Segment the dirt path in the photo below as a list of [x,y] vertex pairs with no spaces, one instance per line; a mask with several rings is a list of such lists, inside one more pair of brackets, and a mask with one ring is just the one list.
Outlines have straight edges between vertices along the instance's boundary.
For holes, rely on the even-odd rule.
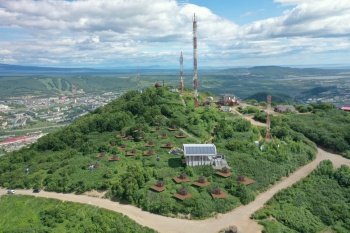
[[[319,148],[316,159],[303,167],[299,169],[288,177],[277,183],[265,192],[258,195],[254,201],[245,206],[241,206],[226,214],[219,214],[216,218],[212,218],[204,220],[188,220],[171,218],[153,214],[143,211],[136,207],[129,205],[125,205],[105,199],[80,195],[56,193],[43,191],[39,193],[34,193],[30,190],[16,190],[17,194],[33,195],[38,197],[53,198],[61,200],[89,204],[121,213],[126,215],[140,224],[154,229],[160,232],[169,233],[184,233],[189,232],[196,233],[217,232],[221,229],[229,226],[230,225],[236,225],[240,232],[251,233],[261,232],[261,226],[254,221],[250,219],[250,216],[259,209],[275,194],[279,191],[292,185],[312,172],[321,161],[327,159],[331,160],[335,167],[339,167],[343,164],[350,166],[350,160],[344,158],[338,155],[327,152]],[[0,189],[0,195],[4,195],[7,191],[4,189]]]

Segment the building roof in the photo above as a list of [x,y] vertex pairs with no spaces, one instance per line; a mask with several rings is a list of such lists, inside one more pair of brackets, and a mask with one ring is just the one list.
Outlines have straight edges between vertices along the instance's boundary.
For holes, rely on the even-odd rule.
[[213,144],[183,144],[184,152],[185,155],[216,155],[216,146]]
[[347,107],[345,106],[341,108],[341,110],[350,111],[350,107]]

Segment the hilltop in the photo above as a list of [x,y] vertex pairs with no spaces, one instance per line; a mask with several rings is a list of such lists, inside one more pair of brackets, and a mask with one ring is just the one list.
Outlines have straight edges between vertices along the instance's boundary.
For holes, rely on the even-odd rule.
[[[0,158],[0,186],[12,188],[29,188],[38,187],[50,191],[83,193],[89,190],[98,189],[107,190],[107,196],[127,201],[146,210],[163,215],[190,214],[192,218],[201,218],[208,217],[217,212],[222,213],[253,200],[256,194],[313,158],[315,154],[315,145],[301,135],[290,131],[289,136],[284,138],[286,145],[282,144],[277,137],[272,143],[261,139],[265,131],[252,126],[250,122],[237,116],[222,112],[214,106],[194,108],[192,96],[188,93],[181,96],[177,93],[171,93],[167,87],[157,88],[147,88],[143,93],[135,91],[128,92],[116,100],[80,118],[60,131],[47,135],[30,147],[4,156]],[[232,173],[231,177],[223,178],[215,174],[216,170],[209,166],[188,167],[182,164],[181,149],[183,143],[202,143],[210,140],[215,144],[219,153],[224,154]],[[171,196],[181,188],[185,188],[193,197],[184,201],[178,201]],[[210,193],[216,186],[229,195],[226,199],[213,199]],[[162,179],[167,189],[159,194],[148,189],[158,181]],[[196,188],[190,184],[202,176],[211,183],[208,187]],[[256,181],[253,185],[246,186],[236,181],[237,176],[242,174]],[[179,176],[182,171],[186,173],[190,182],[179,184],[174,183],[173,178]],[[259,140],[264,147],[263,151],[252,142]],[[144,156],[151,148],[156,155]],[[160,148],[167,143],[172,144],[174,148]],[[204,100],[207,96],[201,95],[199,99]],[[184,137],[177,138],[181,131]],[[29,168],[29,174],[25,173],[25,168]],[[176,127],[175,132],[168,129]],[[124,134],[130,138],[119,137]],[[132,156],[127,156],[134,149]]]

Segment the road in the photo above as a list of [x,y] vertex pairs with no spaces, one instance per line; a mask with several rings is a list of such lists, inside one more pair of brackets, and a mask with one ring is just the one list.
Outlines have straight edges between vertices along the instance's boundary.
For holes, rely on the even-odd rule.
[[18,132],[25,131],[38,130],[45,129],[49,128],[62,127],[69,125],[70,124],[58,124],[60,125],[55,125],[42,127],[32,128],[20,129],[5,131],[7,133]]
[[[241,206],[226,214],[220,214],[215,217],[204,220],[189,220],[166,217],[150,213],[142,210],[134,206],[121,204],[110,200],[87,196],[82,195],[68,194],[41,191],[40,193],[34,193],[30,190],[16,190],[17,194],[31,195],[39,197],[49,198],[53,198],[61,200],[89,204],[121,213],[126,215],[140,224],[164,233],[205,233],[216,232],[230,225],[237,225],[239,232],[252,233],[261,232],[262,228],[256,221],[250,219],[250,216],[260,208],[279,191],[292,185],[312,172],[320,162],[327,159],[331,160],[335,167],[340,167],[343,163],[350,167],[350,160],[344,158],[338,155],[327,152],[319,148],[316,159],[303,167],[300,168],[288,177],[285,178],[271,187],[265,192],[257,196],[255,200],[247,205]],[[0,189],[0,195],[5,195],[6,189]]]

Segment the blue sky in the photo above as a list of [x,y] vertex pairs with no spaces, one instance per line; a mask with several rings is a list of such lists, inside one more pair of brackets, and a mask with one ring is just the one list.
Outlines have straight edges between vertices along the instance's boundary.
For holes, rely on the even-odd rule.
[[73,1],[57,0],[18,0],[14,1],[0,1],[0,63],[11,64],[62,67],[107,67],[111,68],[126,67],[178,67],[180,51],[184,53],[184,69],[192,69],[192,17],[195,12],[198,19],[198,69],[209,67],[228,68],[246,66],[275,65],[294,66],[349,65],[350,37],[350,7],[349,0],[147,0],[77,0]]

